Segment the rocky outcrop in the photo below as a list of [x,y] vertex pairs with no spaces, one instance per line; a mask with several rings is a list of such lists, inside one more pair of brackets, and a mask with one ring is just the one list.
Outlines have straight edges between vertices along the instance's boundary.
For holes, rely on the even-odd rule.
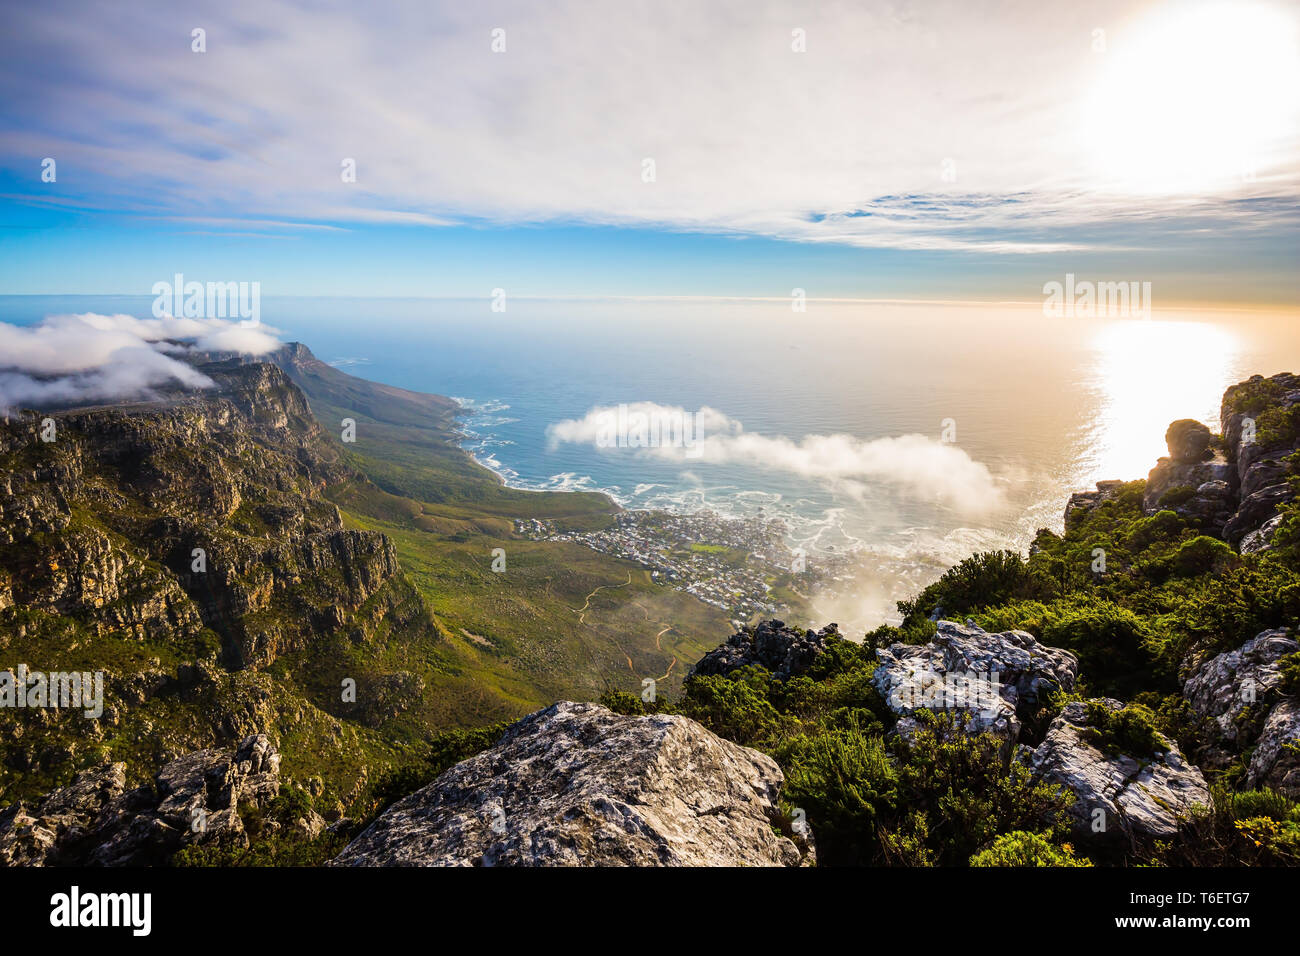
[[[1162,737],[1162,750],[1152,755],[1106,754],[1090,742],[1086,703],[1073,701],[1054,719],[1042,743],[1023,757],[1039,778],[1066,788],[1077,797],[1071,811],[1079,835],[1084,838],[1111,839],[1121,836],[1130,840],[1171,837],[1196,806],[1210,806],[1210,792],[1200,771],[1185,760],[1174,743]],[[1117,700],[1103,699],[1103,705],[1114,711],[1124,706]]]
[[1148,514],[1168,510],[1191,522],[1207,534],[1221,536],[1226,525],[1233,517],[1236,500],[1231,463],[1221,460],[1193,464],[1181,463],[1162,458],[1149,474],[1144,499],[1144,509]]
[[1115,499],[1125,483],[1119,480],[1105,480],[1096,483],[1096,491],[1073,493],[1068,500],[1064,515],[1064,524],[1067,531],[1074,527],[1097,506],[1103,502]]
[[1165,437],[1171,456],[1159,460],[1148,476],[1143,499],[1144,510],[1149,514],[1161,510],[1170,510],[1196,524],[1207,533],[1218,536],[1233,515],[1236,503],[1237,478],[1235,468],[1225,456],[1210,449],[1211,434],[1205,425],[1191,420],[1181,420],[1171,424]]
[[718,737],[682,716],[625,717],[594,704],[561,702],[513,724],[494,747],[454,766],[425,787],[392,806],[335,858],[334,865],[525,866],[795,866],[813,861],[809,844],[775,832],[783,776],[773,759]]
[[1268,550],[1271,545],[1272,532],[1277,524],[1276,518],[1280,507],[1294,499],[1294,492],[1287,483],[1279,483],[1262,488],[1242,499],[1234,513],[1223,529],[1223,537],[1231,543],[1239,546],[1250,536],[1251,542],[1250,553],[1257,553]]
[[1195,713],[1207,721],[1211,737],[1207,751],[1197,759],[1222,767],[1242,750],[1252,745],[1261,728],[1262,719],[1280,699],[1282,678],[1277,665],[1279,658],[1300,650],[1300,644],[1283,630],[1270,630],[1261,633],[1238,649],[1220,654],[1200,666],[1184,684],[1183,693]]
[[1212,449],[1213,436],[1208,427],[1196,420],[1185,419],[1172,422],[1165,435],[1169,457],[1160,459],[1148,475],[1143,500],[1144,510],[1149,514],[1159,510],[1171,510],[1211,534],[1218,535],[1233,514],[1237,485],[1235,469],[1226,457]]
[[1207,426],[1200,422],[1192,419],[1184,419],[1173,422],[1166,431],[1165,439],[1172,460],[1177,463],[1191,464],[1203,461],[1213,456],[1210,450],[1212,434]]
[[1290,422],[1294,420],[1292,411],[1300,402],[1300,377],[1289,372],[1266,378],[1258,375],[1225,391],[1220,414],[1223,431],[1223,444],[1227,458],[1234,466],[1238,501],[1233,515],[1223,530],[1224,539],[1248,553],[1268,550],[1279,507],[1295,498],[1287,480],[1290,470],[1284,460],[1300,448],[1300,439]]
[[[1247,555],[1267,550],[1278,524],[1278,509],[1296,497],[1289,481],[1293,469],[1285,461],[1300,448],[1300,424],[1293,410],[1300,405],[1300,376],[1284,373],[1267,378],[1258,375],[1226,390],[1220,410],[1221,437],[1216,437],[1205,424],[1187,418],[1171,423],[1165,435],[1169,456],[1160,458],[1145,482],[1142,507],[1147,514],[1169,509],[1206,534],[1221,538]],[[1065,510],[1065,528],[1069,530],[1097,505],[1116,496],[1124,483],[1117,481],[1098,482],[1097,491],[1073,493]]]
[[776,679],[787,680],[806,671],[816,658],[826,650],[828,642],[839,637],[837,625],[832,623],[818,631],[787,627],[784,622],[777,620],[765,620],[754,626],[744,628],[735,634],[724,644],[707,653],[691,670],[690,675],[724,675],[744,666],[760,666],[771,672]]
[[1300,699],[1290,698],[1278,704],[1271,712],[1260,735],[1248,769],[1247,786],[1252,788],[1269,787],[1280,791],[1294,800],[1300,800]]
[[914,727],[913,715],[920,710],[950,710],[969,732],[991,732],[1013,744],[1018,737],[1022,718],[1044,701],[1046,694],[1055,689],[1071,690],[1078,675],[1078,660],[1070,651],[1041,645],[1032,635],[1022,631],[989,633],[973,625],[964,626],[951,621],[939,621],[934,639],[925,645],[895,644],[876,652],[880,662],[873,676],[873,683],[893,711],[901,716],[898,731],[908,734]]
[[211,842],[247,844],[248,840],[238,809],[242,805],[264,807],[278,794],[280,755],[264,734],[247,737],[234,751],[210,749],[186,755],[163,766],[151,786],[126,790],[125,764],[115,763],[81,773],[70,785],[33,804],[17,803],[0,812],[0,864],[11,866],[159,865],[184,846]]

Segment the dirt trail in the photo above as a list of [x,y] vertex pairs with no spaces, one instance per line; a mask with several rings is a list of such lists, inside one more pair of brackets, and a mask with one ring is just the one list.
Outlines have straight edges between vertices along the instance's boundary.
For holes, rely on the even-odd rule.
[[590,607],[591,600],[599,591],[607,589],[616,589],[628,586],[632,583],[632,573],[628,571],[628,580],[622,584],[614,585],[606,585],[597,587],[587,596],[586,601],[581,609],[570,609],[579,613],[579,624],[585,624],[585,613]]

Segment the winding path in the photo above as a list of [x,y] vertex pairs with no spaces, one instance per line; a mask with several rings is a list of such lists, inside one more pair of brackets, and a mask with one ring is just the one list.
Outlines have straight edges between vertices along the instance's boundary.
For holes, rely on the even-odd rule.
[[605,585],[597,587],[587,596],[586,601],[581,609],[570,609],[579,613],[579,624],[585,624],[585,613],[589,609],[591,600],[600,590],[609,589],[616,589],[628,586],[632,583],[632,574],[629,570],[627,581],[621,584],[615,585]]

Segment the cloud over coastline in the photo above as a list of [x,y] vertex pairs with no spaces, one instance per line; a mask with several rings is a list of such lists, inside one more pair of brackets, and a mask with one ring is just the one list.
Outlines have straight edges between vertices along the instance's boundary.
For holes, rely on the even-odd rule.
[[782,471],[820,481],[849,496],[861,496],[872,483],[888,484],[904,494],[937,499],[966,514],[983,514],[1003,505],[1003,489],[989,468],[959,447],[917,433],[866,440],[845,434],[807,435],[798,440],[745,432],[741,422],[707,406],[692,413],[680,407],[640,402],[621,407],[593,407],[583,418],[563,420],[548,427],[550,443],[588,444],[597,449],[652,456],[681,463],[738,464],[774,471]]
[[176,356],[192,349],[263,355],[280,347],[273,329],[263,326],[249,328],[228,320],[163,317],[144,319],[122,314],[110,315],[86,313],[48,316],[37,325],[21,326],[0,323],[0,411],[7,412],[18,407],[104,402],[151,397],[153,388],[174,382],[189,388],[209,388],[213,381]]

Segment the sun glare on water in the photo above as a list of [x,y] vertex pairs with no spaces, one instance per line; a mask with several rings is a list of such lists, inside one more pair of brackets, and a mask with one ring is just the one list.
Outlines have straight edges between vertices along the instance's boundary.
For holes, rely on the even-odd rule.
[[1168,454],[1162,438],[1170,422],[1182,418],[1196,418],[1218,430],[1218,405],[1224,389],[1232,383],[1233,360],[1240,346],[1237,337],[1225,327],[1201,322],[1145,320],[1117,320],[1099,329],[1094,342],[1097,357],[1092,384],[1102,398],[1096,422],[1089,423],[1090,444],[1085,450],[1081,465],[1086,483],[1115,478],[1129,480],[1146,476],[1158,457]]

